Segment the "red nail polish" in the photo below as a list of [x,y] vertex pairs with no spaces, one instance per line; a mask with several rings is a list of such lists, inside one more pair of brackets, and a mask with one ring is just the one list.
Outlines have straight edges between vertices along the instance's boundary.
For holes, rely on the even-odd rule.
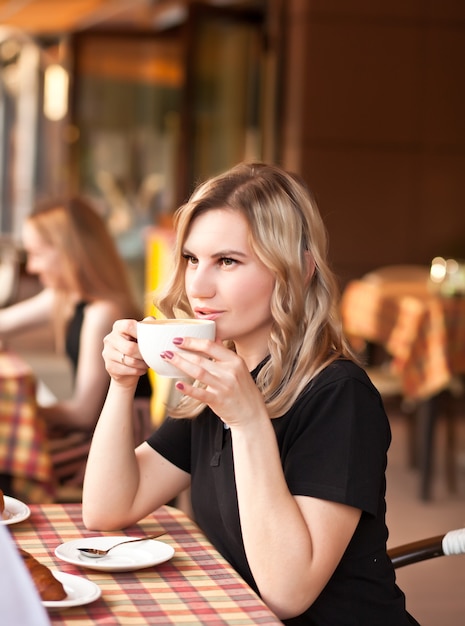
[[183,338],[179,337],[174,337],[172,341],[174,345],[181,345],[183,342]]
[[167,350],[163,352],[159,355],[163,358],[170,359],[174,356],[174,353],[171,351]]
[[176,389],[180,390],[178,391],[183,391],[184,389],[185,388],[183,383],[179,381],[175,384]]

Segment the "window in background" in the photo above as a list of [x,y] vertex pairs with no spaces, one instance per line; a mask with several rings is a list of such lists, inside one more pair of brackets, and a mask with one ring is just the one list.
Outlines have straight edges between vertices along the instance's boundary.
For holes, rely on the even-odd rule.
[[75,37],[74,48],[75,70],[73,108],[73,121],[78,133],[74,156],[75,186],[94,199],[100,207],[124,257],[133,273],[139,291],[144,292],[144,231],[147,226],[163,223],[173,211],[174,201],[176,150],[178,144],[180,96],[184,78],[177,37],[163,37],[153,34],[83,33]]
[[230,10],[204,5],[193,5],[190,10],[186,34],[186,88],[184,93],[183,128],[186,194],[190,192],[197,183],[244,160],[255,160],[264,158],[264,128],[267,48],[265,14],[259,10]]

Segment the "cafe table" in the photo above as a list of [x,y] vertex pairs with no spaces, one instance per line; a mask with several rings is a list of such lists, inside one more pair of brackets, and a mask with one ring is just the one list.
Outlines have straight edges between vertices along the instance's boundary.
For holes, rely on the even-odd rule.
[[52,461],[48,449],[45,423],[37,416],[36,379],[30,366],[15,352],[0,349],[0,474],[13,477],[13,492],[24,500],[30,502],[52,501],[54,492]]
[[362,339],[383,346],[392,357],[392,368],[400,376],[404,397],[415,400],[426,399],[448,388],[456,375],[465,373],[465,297],[452,298],[430,293],[427,288],[409,293],[405,291],[401,284],[375,284],[362,280],[349,282],[344,292],[341,303],[342,320],[345,333],[352,340]]
[[[16,545],[29,552],[48,567],[93,581],[101,590],[101,597],[88,604],[62,609],[50,609],[49,614],[52,625],[86,626],[91,625],[183,625],[204,624],[209,626],[240,625],[274,625],[282,623],[213,547],[193,521],[182,510],[165,505],[134,525],[117,532],[98,533],[86,530],[83,524],[81,503],[68,504],[30,504],[31,516],[18,524],[9,526]],[[158,539],[175,548],[172,558],[158,565],[131,571],[97,571],[65,562],[55,556],[55,548],[64,542],[83,538],[122,535],[133,537],[150,536],[164,531],[168,534]]]
[[355,348],[359,349],[368,343],[382,346],[390,356],[390,367],[400,380],[403,397],[418,407],[419,427],[420,460],[422,477],[420,490],[422,499],[429,499],[432,466],[431,453],[439,407],[439,401],[444,392],[460,388],[459,379],[465,372],[465,297],[445,297],[430,291],[427,284],[412,286],[394,282],[376,283],[362,279],[349,282],[341,297],[341,313],[344,331]]

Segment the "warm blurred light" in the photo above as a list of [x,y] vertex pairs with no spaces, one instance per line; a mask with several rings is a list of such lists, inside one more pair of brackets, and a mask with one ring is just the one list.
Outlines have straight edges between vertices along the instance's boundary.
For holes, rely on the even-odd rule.
[[446,270],[447,274],[452,275],[456,274],[459,270],[459,264],[457,260],[453,259],[448,259],[446,262]]
[[58,121],[62,119],[66,116],[68,109],[68,91],[69,79],[68,74],[62,66],[57,64],[51,64],[45,69],[44,84],[44,114],[50,121]]
[[431,265],[430,274],[431,281],[435,283],[441,283],[444,279],[446,275],[447,271],[447,264],[446,260],[442,257],[435,257],[432,261]]
[[157,14],[154,21],[156,28],[160,30],[167,29],[177,26],[186,20],[188,13],[187,9],[182,3],[175,3]]
[[17,40],[13,39],[6,39],[1,43],[0,50],[0,55],[2,63],[5,64],[13,62],[20,52],[20,44]]

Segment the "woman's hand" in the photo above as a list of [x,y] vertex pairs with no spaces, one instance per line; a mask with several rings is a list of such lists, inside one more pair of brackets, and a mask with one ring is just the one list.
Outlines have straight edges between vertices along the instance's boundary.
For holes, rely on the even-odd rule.
[[104,347],[102,353],[106,369],[113,380],[119,384],[127,387],[136,385],[138,378],[146,372],[148,368],[139,351],[137,340],[137,321],[130,319],[123,319],[115,322],[112,330],[104,339]]
[[249,424],[252,419],[256,417],[267,415],[264,401],[262,395],[256,386],[244,361],[241,357],[221,343],[208,340],[186,337],[173,340],[176,345],[182,352],[166,351],[162,356],[191,377],[203,384],[205,387],[197,387],[183,380],[176,383],[176,388],[185,395],[206,403],[230,428]]

